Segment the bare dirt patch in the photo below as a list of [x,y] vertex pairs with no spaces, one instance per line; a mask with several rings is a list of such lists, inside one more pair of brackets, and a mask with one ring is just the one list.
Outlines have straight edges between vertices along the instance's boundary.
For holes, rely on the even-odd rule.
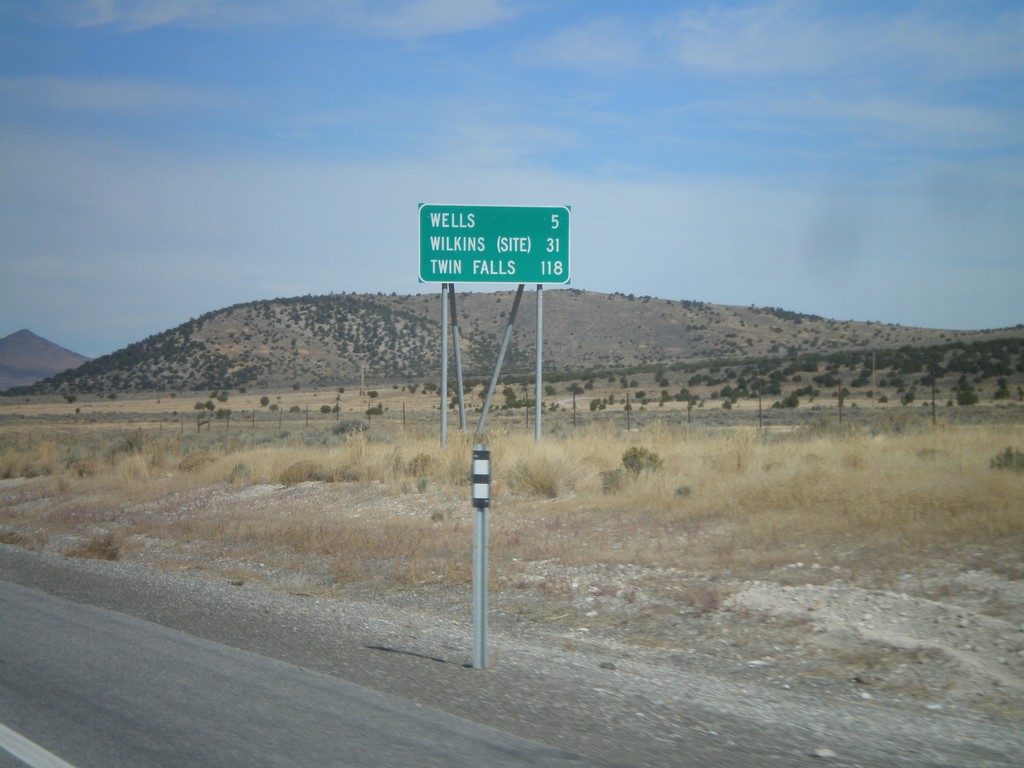
[[[756,617],[763,616],[804,627],[793,653],[769,654],[750,663],[783,668],[799,660],[796,676],[823,675],[856,683],[866,698],[880,691],[915,697],[934,707],[977,707],[1015,717],[1024,717],[1024,582],[1011,581],[990,572],[937,573],[930,580],[908,588],[928,588],[927,582],[953,586],[940,600],[916,597],[906,592],[861,589],[841,582],[825,585],[783,586],[767,582],[752,582],[727,600],[724,607],[738,614],[749,611],[752,626],[757,626]],[[999,616],[989,615],[994,605],[998,605]],[[973,590],[982,586],[983,596]]]

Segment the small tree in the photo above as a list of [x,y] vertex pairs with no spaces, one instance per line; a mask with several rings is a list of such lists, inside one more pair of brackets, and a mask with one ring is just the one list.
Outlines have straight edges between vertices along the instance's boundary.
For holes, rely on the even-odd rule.
[[796,392],[792,392],[780,401],[776,401],[771,407],[774,408],[795,408],[799,406],[799,398]]
[[978,403],[979,398],[972,386],[968,385],[957,390],[956,403],[961,406],[970,406]]
[[657,453],[645,448],[637,446],[633,446],[626,450],[622,457],[622,464],[625,469],[636,476],[645,471],[653,472],[662,468],[663,462]]
[[1008,446],[1005,450],[990,461],[990,467],[996,469],[1007,469],[1018,472],[1024,472],[1024,453],[1017,449]]
[[503,395],[505,399],[505,404],[507,408],[514,408],[519,406],[520,402],[517,394],[512,386],[506,386],[503,391]]

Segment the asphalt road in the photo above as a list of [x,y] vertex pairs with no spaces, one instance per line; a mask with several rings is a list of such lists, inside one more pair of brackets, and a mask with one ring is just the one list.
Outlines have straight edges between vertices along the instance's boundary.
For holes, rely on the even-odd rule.
[[[563,648],[542,633],[540,645],[524,636],[515,616],[494,615],[492,666],[483,672],[466,668],[471,658],[468,622],[418,610],[415,594],[387,602],[289,595],[255,586],[234,587],[225,580],[170,573],[131,563],[84,560],[0,546],[0,660],[0,722],[78,767],[106,765],[581,765],[608,768],[699,766],[703,768],[788,768],[890,766],[897,768],[1006,768],[1024,765],[1019,728],[1011,720],[996,722],[969,712],[934,712],[912,703],[848,702],[834,692],[778,690],[688,666],[650,666],[630,648]],[[25,768],[1,749],[0,768]],[[457,589],[452,598],[462,607],[467,596]]]
[[[131,766],[448,766],[582,766],[585,762],[577,756],[323,674],[224,645],[106,609],[76,603],[8,582],[0,582],[0,723],[77,768]],[[0,765],[19,764],[7,755],[0,751]]]

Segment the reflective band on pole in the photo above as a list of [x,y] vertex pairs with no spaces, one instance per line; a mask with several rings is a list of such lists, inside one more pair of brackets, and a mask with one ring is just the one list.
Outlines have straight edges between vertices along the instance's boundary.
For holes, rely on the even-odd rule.
[[474,508],[483,509],[488,508],[490,504],[490,486],[491,480],[490,457],[490,451],[479,445],[473,449],[472,472],[472,500]]

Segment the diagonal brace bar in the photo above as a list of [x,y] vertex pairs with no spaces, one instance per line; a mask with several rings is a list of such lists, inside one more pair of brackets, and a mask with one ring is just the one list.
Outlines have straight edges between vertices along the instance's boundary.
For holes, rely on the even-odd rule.
[[499,352],[494,371],[486,397],[477,428],[476,435],[484,434],[485,423],[500,373],[506,351],[509,343],[518,309],[524,292],[525,284],[520,284],[517,290],[502,343]]

